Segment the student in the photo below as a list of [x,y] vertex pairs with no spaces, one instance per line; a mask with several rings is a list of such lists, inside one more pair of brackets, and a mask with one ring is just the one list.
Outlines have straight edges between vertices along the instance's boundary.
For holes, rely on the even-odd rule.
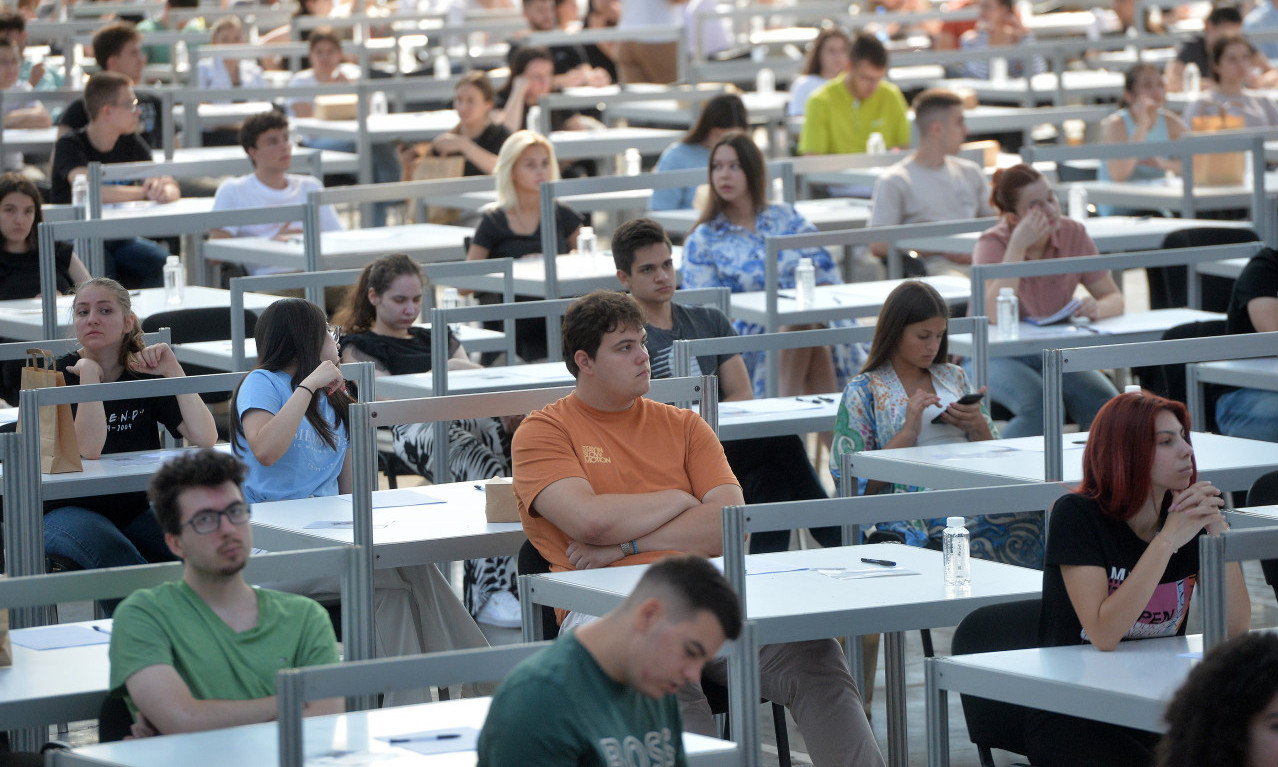
[[[199,7],[199,0],[165,0],[160,13],[149,17],[137,23],[137,30],[142,33],[157,32],[166,32],[175,28],[171,20],[171,10],[188,11]],[[151,45],[143,49],[149,63],[168,65],[172,63],[172,45]],[[183,18],[176,23],[176,30],[190,34],[199,34],[207,31],[205,19],[199,16],[192,18]]]
[[[110,278],[93,278],[78,286],[73,306],[73,328],[81,349],[57,359],[56,368],[64,374],[67,386],[185,376],[167,343],[143,347],[141,326],[132,311],[129,291]],[[80,497],[71,505],[47,504],[44,519],[45,552],[67,558],[86,569],[142,564],[172,559],[143,492]],[[159,427],[199,447],[210,447],[218,440],[214,418],[197,393],[122,400],[81,402],[73,407],[75,431],[81,456],[92,461],[108,454],[161,449]]]
[[[592,56],[589,50],[593,45],[562,45],[550,47],[554,68],[554,89],[585,86],[600,87],[611,85],[613,80],[608,70],[591,65]],[[544,32],[561,31],[557,13],[556,0],[522,0],[522,12],[531,32]],[[518,36],[511,44],[509,56],[513,57],[519,48]],[[519,36],[527,33],[521,32]]]
[[868,139],[873,132],[881,134],[887,148],[904,148],[910,145],[910,128],[905,100],[898,86],[884,80],[888,65],[888,54],[882,43],[875,37],[863,33],[857,35],[852,44],[850,53],[851,63],[846,75],[822,86],[809,97],[798,147],[798,153],[815,155],[865,152]]
[[[982,233],[973,252],[973,264],[995,264],[1096,255],[1098,251],[1082,224],[1062,216],[1054,191],[1039,172],[1026,164],[995,171],[991,201],[1003,216],[998,224]],[[1123,314],[1124,300],[1108,270],[1037,277],[991,279],[985,282],[986,307],[995,307],[1001,288],[1010,287],[1018,297],[1021,317],[1040,317],[1055,314],[1072,300],[1078,286],[1083,285],[1089,291],[1073,314],[1086,322]],[[1003,430],[1003,438],[1040,435],[1043,429],[1041,356],[1030,355],[1021,357],[993,357],[989,363],[990,399],[1011,411],[1014,416]],[[1113,383],[1098,370],[1065,374],[1064,403],[1069,415],[1084,431],[1098,410],[1118,392]],[[991,324],[997,324],[997,317],[991,317]]]
[[[322,183],[312,176],[288,173],[293,157],[293,145],[290,139],[288,118],[279,112],[272,110],[254,115],[245,120],[239,132],[240,143],[252,163],[254,173],[222,181],[214,196],[213,211],[307,203],[309,193],[323,189]],[[284,239],[302,236],[302,221],[240,225],[230,225],[209,230],[210,239],[249,237]],[[344,228],[331,205],[320,207],[321,231],[337,231]],[[245,265],[248,274],[270,274],[292,271],[285,267]]]
[[[431,329],[418,324],[424,290],[431,287],[416,263],[402,253],[379,258],[364,269],[348,295],[346,305],[336,318],[344,331],[339,344],[343,362],[374,362],[376,375],[423,373],[431,371]],[[510,476],[510,436],[523,418],[517,417],[452,420],[448,432],[448,465],[451,481],[476,480]],[[478,622],[506,628],[519,628],[520,618],[513,559],[508,557],[465,560],[463,584],[464,604]],[[391,426],[393,450],[412,470],[432,483],[445,481],[433,475],[432,458],[435,430],[433,422]],[[448,334],[449,370],[476,368],[450,328]]]
[[[735,94],[720,94],[706,102],[696,123],[682,139],[669,145],[661,154],[654,168],[654,172],[672,171],[708,167],[711,149],[726,134],[735,131],[748,131],[750,126],[748,112],[740,97]],[[697,187],[692,187],[654,189],[648,207],[653,211],[693,209]]]
[[[130,85],[137,86],[143,82],[143,72],[148,59],[141,46],[142,36],[131,22],[115,22],[104,27],[95,34],[92,41],[94,56],[101,71],[118,73],[127,77]],[[135,95],[140,120],[132,132],[139,132],[144,140],[148,149],[163,149],[164,123],[165,118],[159,97],[149,94]],[[94,114],[87,104],[87,98],[74,100],[63,112],[58,124],[58,137],[86,128]]]
[[1210,88],[1215,80],[1215,72],[1211,58],[1211,51],[1220,37],[1241,35],[1243,19],[1237,6],[1223,4],[1213,7],[1203,21],[1203,32],[1177,44],[1175,58],[1168,62],[1164,70],[1164,77],[1167,93],[1181,93],[1184,88],[1184,69],[1192,62],[1200,71],[1203,88]]
[[644,763],[683,764],[686,759],[682,742],[683,723],[672,688],[699,680],[702,670],[726,640],[738,637],[741,624],[740,604],[727,581],[707,560],[696,556],[671,556],[650,565],[630,595],[615,610],[574,632],[562,634],[551,647],[520,663],[504,680],[494,696],[478,740],[479,767],[519,764],[619,764],[616,757],[632,744],[642,743],[647,754],[662,753],[661,759]]
[[851,64],[850,55],[851,42],[846,31],[838,27],[829,26],[822,29],[809,47],[801,72],[790,85],[787,112],[788,117],[801,117],[805,115],[807,102],[813,92],[847,72]]
[[[1219,488],[1198,479],[1189,433],[1190,424],[1183,404],[1144,393],[1125,393],[1110,400],[1093,421],[1083,456],[1083,481],[1077,492],[1058,499],[1049,517],[1039,635],[1041,646],[1092,645],[1100,651],[1112,651],[1120,641],[1183,635],[1199,566],[1199,536],[1227,531]],[[1039,767],[1129,767],[1152,764],[1157,734],[1035,710],[1029,717],[1026,755]],[[1246,632],[1250,619],[1250,604],[1240,565],[1227,565],[1225,590],[1230,636]]]
[[[571,303],[563,320],[564,361],[577,382],[572,394],[530,415],[516,433],[513,446],[515,495],[526,534],[555,572],[597,567],[648,564],[674,552],[713,556],[722,552],[721,507],[744,504],[743,495],[714,434],[696,412],[655,402],[642,396],[649,390],[649,358],[644,346],[643,311],[631,297],[612,291],[596,291]],[[762,696],[790,708],[816,766],[884,764],[838,643],[828,640],[767,645],[760,650]],[[686,730],[709,735],[717,732],[699,682],[689,680],[679,690]],[[705,675],[725,683],[726,662],[717,659],[706,666]],[[572,612],[562,619],[562,630],[589,624],[591,617]],[[669,690],[682,680],[669,680]]]
[[[730,320],[715,307],[686,305],[673,301],[677,281],[669,238],[662,226],[651,219],[639,218],[624,223],[613,235],[611,247],[619,281],[643,309],[652,378],[670,378],[673,374],[673,341],[737,336]],[[735,476],[739,479],[747,503],[758,503],[827,498],[801,440],[796,434],[771,437],[724,441],[724,452]],[[747,369],[740,354],[693,357],[689,375],[717,375],[720,402],[749,400],[754,397]],[[790,531],[760,531],[751,534],[750,553],[786,550],[789,545]],[[813,529],[814,535],[823,546],[841,546],[841,532],[836,528]]]
[[[197,63],[197,87],[202,90],[207,89],[219,89],[241,87],[251,88],[264,86],[261,66],[252,59],[227,58],[221,56],[201,57]],[[243,24],[237,16],[226,16],[214,23],[210,31],[212,45],[240,45],[244,43]]]
[[37,90],[55,90],[63,87],[63,78],[57,67],[46,67],[43,61],[34,61],[26,58],[25,51],[27,40],[26,19],[19,10],[6,10],[0,10],[0,37],[10,40],[17,48],[21,62],[20,78]]
[[[510,62],[510,77],[506,85],[498,94],[499,109],[494,116],[495,121],[504,125],[513,133],[525,128],[539,130],[538,126],[528,125],[528,114],[531,108],[539,104],[540,98],[556,90],[554,79],[554,59],[550,49],[539,46],[525,46],[518,49],[512,56]],[[584,113],[556,110],[550,114],[551,131],[568,130],[595,130],[603,127],[599,120]],[[575,163],[567,167],[586,169],[586,163]]]
[[464,156],[463,176],[492,175],[496,166],[498,153],[511,132],[504,124],[492,121],[492,112],[495,104],[496,94],[491,81],[483,71],[471,71],[461,77],[454,89],[454,106],[459,118],[459,124],[430,142],[429,155],[434,157],[453,156]]
[[[249,507],[240,489],[246,468],[233,457],[213,450],[200,450],[169,461],[152,477],[148,493],[169,550],[184,562],[182,580],[132,592],[115,613],[110,642],[110,694],[124,698],[137,718],[131,732],[134,737],[201,731],[275,720],[275,681],[280,669],[337,663],[340,659],[331,621],[322,606],[303,596],[248,586],[242,572],[250,557],[253,541]],[[340,697],[306,702],[304,716],[342,713],[345,703]]]
[[[816,229],[789,205],[768,203],[766,169],[761,151],[744,133],[729,133],[718,141],[712,151],[709,172],[711,192],[698,224],[685,240],[681,277],[686,288],[729,287],[732,292],[762,291],[766,288],[762,261],[766,254],[765,237],[812,232]],[[779,351],[779,395],[826,394],[836,391],[855,369],[857,352],[845,345],[830,347]],[[778,266],[779,288],[794,290],[794,272],[801,256],[812,259],[818,285],[837,284],[843,282],[837,266],[824,247],[781,251]],[[766,389],[766,353],[754,352],[743,355],[751,374],[755,396],[764,396]],[[739,334],[763,333],[761,325],[740,321],[734,324]],[[809,329],[813,325],[784,326],[780,330]]]
[[[5,94],[3,106],[3,128],[8,129],[42,129],[52,126],[52,117],[40,101],[23,96],[33,91],[29,83],[20,79],[21,54],[18,48],[7,39],[0,37],[0,88]],[[6,170],[21,170],[23,166],[23,154],[19,152],[5,152],[3,165]]]
[[[1126,73],[1121,109],[1101,121],[1100,127],[1102,143],[1137,143],[1176,140],[1187,133],[1185,124],[1178,115],[1166,109],[1166,91],[1160,72],[1151,64],[1137,64]],[[1148,157],[1144,158],[1115,158],[1101,162],[1098,171],[1098,180],[1129,181],[1161,181],[1168,172],[1180,174],[1180,160],[1166,157]],[[1115,215],[1111,206],[1103,206],[1102,215]]]
[[[1035,43],[1034,35],[1026,29],[1012,0],[978,0],[979,17],[975,28],[963,34],[960,40],[960,48],[964,50],[978,50]],[[1026,77],[1045,72],[1047,68],[1045,60],[1037,54],[1033,55],[1027,69],[1025,58],[1018,57],[1014,51],[1010,51],[1007,57],[1007,74],[1011,77]],[[962,67],[965,77],[988,80],[991,76],[989,59],[965,61]]]
[[1158,767],[1271,767],[1278,762],[1278,738],[1273,727],[1278,715],[1278,636],[1270,632],[1258,631],[1237,637],[1207,652],[1169,703],[1165,716],[1168,728],[1157,747]]
[[1243,37],[1236,35],[1225,35],[1217,38],[1211,49],[1211,58],[1217,86],[1205,92],[1185,106],[1183,118],[1186,125],[1192,127],[1196,116],[1214,117],[1223,114],[1243,118],[1245,128],[1261,128],[1278,126],[1278,106],[1267,94],[1250,92],[1248,84],[1257,54],[1253,45]]
[[[941,89],[928,89],[919,94],[913,103],[918,140],[917,149],[881,174],[874,187],[870,227],[890,226],[977,218],[995,215],[988,199],[984,171],[974,162],[957,156],[968,135],[962,101],[955,93]],[[963,270],[971,261],[970,253],[925,253],[922,264],[911,266],[907,260],[907,271],[938,273]],[[871,249],[875,256],[886,259],[888,243],[872,243]]]
[[[1226,313],[1226,333],[1233,334],[1278,331],[1278,252],[1265,247],[1251,258],[1234,283]],[[1217,398],[1215,414],[1221,433],[1229,436],[1266,441],[1278,442],[1278,392],[1249,388],[1231,388]]]

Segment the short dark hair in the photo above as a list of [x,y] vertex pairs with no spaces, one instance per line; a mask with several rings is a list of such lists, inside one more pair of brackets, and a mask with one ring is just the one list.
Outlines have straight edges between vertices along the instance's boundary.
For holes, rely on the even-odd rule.
[[6,48],[12,51],[20,57],[21,55],[21,50],[16,42],[6,37],[0,37],[0,48]]
[[611,246],[614,263],[617,269],[627,274],[631,274],[636,250],[661,242],[672,249],[672,242],[663,226],[651,218],[637,218],[626,222],[616,229],[611,240]]
[[181,511],[178,505],[178,498],[182,491],[192,488],[217,487],[229,481],[240,487],[245,479],[246,467],[232,455],[209,448],[185,453],[166,463],[152,476],[147,492],[161,529],[165,532],[176,536],[181,534]]
[[454,94],[464,86],[472,87],[479,91],[484,100],[490,104],[496,101],[496,92],[491,80],[483,70],[471,70],[460,77],[454,88]]
[[107,70],[107,63],[111,57],[118,55],[127,44],[137,41],[141,42],[142,36],[133,23],[125,21],[121,21],[106,25],[97,31],[92,38],[92,43],[95,59],[102,70]]
[[308,51],[312,51],[319,42],[329,42],[336,46],[339,50],[342,48],[342,42],[340,37],[336,30],[331,26],[325,25],[314,28],[307,39],[308,45]]
[[114,102],[119,96],[121,90],[131,87],[132,81],[126,76],[119,73],[107,71],[100,71],[92,75],[86,83],[84,95],[85,106],[91,120],[96,119],[104,107]]
[[734,640],[739,636],[742,623],[742,613],[738,597],[722,573],[704,557],[685,554],[665,557],[650,565],[628,598],[623,602],[623,606],[632,606],[654,596],[666,598],[667,616],[671,621],[680,622],[691,619],[696,612],[705,610],[715,616],[727,640]]
[[920,135],[927,131],[931,123],[939,119],[951,109],[955,107],[962,107],[963,101],[958,95],[949,90],[938,88],[923,90],[915,99],[913,103],[913,109],[915,113],[915,123]]
[[240,144],[245,151],[256,148],[257,142],[261,135],[270,130],[283,128],[286,132],[289,127],[288,118],[280,112],[273,110],[268,110],[257,114],[252,115],[245,120],[241,127],[239,136]]
[[16,10],[5,9],[0,11],[0,33],[5,33],[15,31],[20,33],[25,31],[26,22],[24,17]]
[[627,327],[643,328],[645,324],[644,314],[640,306],[630,295],[616,291],[596,290],[571,302],[562,319],[562,344],[565,363],[570,373],[575,378],[579,373],[579,367],[573,359],[577,350],[585,351],[591,359],[595,358],[604,335]]
[[199,4],[199,0],[167,0],[167,3],[170,8],[181,8],[183,9],[198,8]]
[[885,47],[875,36],[864,33],[858,33],[852,43],[850,53],[851,62],[855,64],[862,61],[866,62],[879,69],[886,69],[888,65],[888,55]]
[[1224,24],[1242,25],[1243,21],[1243,17],[1238,7],[1233,5],[1222,5],[1212,8],[1204,22],[1213,26]]

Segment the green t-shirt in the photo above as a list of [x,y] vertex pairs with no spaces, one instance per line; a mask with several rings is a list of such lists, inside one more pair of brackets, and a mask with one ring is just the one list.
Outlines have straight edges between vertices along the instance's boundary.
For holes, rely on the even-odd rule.
[[904,148],[910,146],[911,130],[907,114],[907,105],[899,88],[886,80],[882,81],[871,96],[864,100],[855,100],[846,85],[844,77],[838,77],[815,91],[806,103],[805,116],[799,142],[799,153],[806,155],[865,153],[868,139],[873,132],[881,133],[887,148]]
[[[168,64],[172,62],[171,55],[172,45],[153,45],[151,46],[143,46],[149,64]],[[168,27],[157,17],[150,17],[138,23],[135,28],[141,33],[170,31]],[[206,31],[206,23],[202,17],[198,17],[188,22],[181,32],[194,34]],[[195,63],[191,61],[191,70],[195,69]]]
[[571,632],[560,637],[552,646],[519,664],[504,680],[494,696],[478,742],[478,767],[505,767],[509,765],[575,765],[579,767],[642,764],[652,767],[673,767],[687,765],[682,743],[682,722],[677,699],[671,694],[656,700],[610,678]]
[[329,615],[318,603],[303,596],[257,588],[258,624],[244,632],[235,632],[182,580],[134,592],[115,610],[110,647],[110,690],[113,695],[126,698],[131,710],[136,710],[123,685],[137,671],[155,665],[172,665],[188,686],[193,697],[202,700],[250,700],[275,695],[275,676],[280,669],[336,663],[340,659]]

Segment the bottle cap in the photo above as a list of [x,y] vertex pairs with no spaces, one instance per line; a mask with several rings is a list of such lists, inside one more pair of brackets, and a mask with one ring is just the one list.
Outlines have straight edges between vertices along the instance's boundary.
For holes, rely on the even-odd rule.
[[812,261],[810,257],[801,257],[799,260],[799,266],[807,266],[812,265]]
[[1138,396],[1142,394],[1142,387],[1138,384],[1129,384],[1124,387],[1124,394],[1134,394],[1138,395]]
[[965,517],[957,516],[946,517],[946,527],[965,527]]
[[579,236],[594,236],[594,232],[593,227],[589,226],[580,226]]
[[1000,288],[1000,296],[1014,296],[1015,292],[1014,288],[1008,287]]
[[166,259],[166,265],[180,264],[180,257],[176,255],[168,255]]

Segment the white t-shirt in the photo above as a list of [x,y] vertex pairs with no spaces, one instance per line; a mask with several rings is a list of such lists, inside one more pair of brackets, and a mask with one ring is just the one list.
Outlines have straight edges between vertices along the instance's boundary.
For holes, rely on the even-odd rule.
[[[216,191],[213,206],[213,211],[286,205],[305,204],[309,192],[322,189],[322,183],[312,176],[291,174],[286,175],[287,186],[283,189],[274,189],[265,185],[253,174],[225,180]],[[237,226],[231,225],[222,227],[234,237],[249,237],[272,238],[282,227],[301,228],[301,221],[295,221],[285,225],[274,223],[252,224]],[[332,231],[344,229],[331,204],[320,208],[321,231]],[[283,267],[271,267],[246,264],[246,271],[251,275],[280,273],[294,271]]]
[[[226,88],[233,87],[229,74],[222,58],[202,58],[197,62],[198,85],[199,89]],[[261,68],[255,61],[244,59],[238,61],[240,73],[240,86],[248,88],[264,87],[264,82]]]

